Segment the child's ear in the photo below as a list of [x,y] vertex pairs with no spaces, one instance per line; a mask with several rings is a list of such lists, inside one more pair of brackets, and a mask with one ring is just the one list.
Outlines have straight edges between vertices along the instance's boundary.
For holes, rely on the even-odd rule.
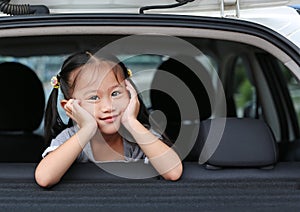
[[62,107],[64,110],[64,107],[68,101],[69,100],[67,100],[64,99],[63,101],[62,99],[60,103]]

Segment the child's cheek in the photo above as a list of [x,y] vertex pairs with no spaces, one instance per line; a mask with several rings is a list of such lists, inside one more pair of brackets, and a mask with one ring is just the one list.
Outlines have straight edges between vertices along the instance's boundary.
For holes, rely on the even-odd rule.
[[123,111],[123,113],[126,109],[129,103],[130,99],[127,97],[120,99],[116,101],[114,101],[114,105],[116,109],[117,107],[119,111]]
[[87,111],[92,115],[95,116],[96,106],[96,104],[93,104],[85,102],[81,102],[80,106]]

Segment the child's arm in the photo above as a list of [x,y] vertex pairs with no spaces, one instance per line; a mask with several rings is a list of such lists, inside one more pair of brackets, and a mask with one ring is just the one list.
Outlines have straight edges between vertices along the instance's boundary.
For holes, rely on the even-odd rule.
[[50,153],[44,158],[40,162],[37,167],[35,171],[35,177],[36,181],[40,186],[45,187],[49,187],[59,182],[61,178],[73,163],[81,152],[83,148],[86,144],[93,136],[96,132],[97,126],[95,119],[91,116],[78,105],[78,102],[74,102],[69,100],[69,102],[65,105],[65,109],[67,113],[67,115],[80,124],[80,130],[73,136],[56,149]]
[[161,176],[168,180],[176,180],[180,178],[182,174],[183,169],[181,161],[179,157],[174,150],[167,145],[162,141],[155,136],[136,119],[138,112],[139,104],[136,92],[130,83],[126,81],[127,88],[130,92],[131,96],[130,102],[122,117],[122,122],[125,128],[130,132],[145,154],[149,159],[154,168],[158,171]]
[[154,135],[147,129],[137,120],[131,120],[126,126],[124,125],[127,129],[132,135],[141,148],[142,150],[149,159],[154,168],[158,171],[161,176],[168,180],[176,180],[180,178],[182,173],[182,165],[181,161],[179,157],[173,149],[168,146]]

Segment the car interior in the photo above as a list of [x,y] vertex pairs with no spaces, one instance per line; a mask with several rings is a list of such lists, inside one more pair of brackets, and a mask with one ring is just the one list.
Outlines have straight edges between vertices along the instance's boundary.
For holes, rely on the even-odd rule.
[[44,140],[42,135],[36,133],[35,130],[39,127],[44,115],[45,99],[44,89],[42,83],[34,71],[29,67],[18,62],[4,62],[0,64],[1,75],[4,79],[0,86],[2,99],[3,98],[1,106],[0,148],[1,153],[0,160],[2,162],[35,162],[40,160],[40,155],[43,151],[44,147]]
[[[128,49],[126,45],[118,56],[133,73],[133,79],[150,113],[157,111],[163,112],[163,116],[153,116],[157,123],[162,123],[166,133],[179,150],[179,154],[184,162],[184,172],[181,180],[216,178],[233,176],[240,178],[247,176],[263,177],[268,176],[281,176],[282,172],[293,177],[299,176],[300,169],[294,172],[284,170],[299,166],[299,134],[300,104],[298,95],[300,87],[297,78],[294,74],[296,67],[290,56],[281,51],[275,44],[253,37],[245,41],[232,39],[226,33],[212,38],[205,37],[207,32],[203,31],[203,37],[194,36],[199,32],[192,31],[190,36],[177,36],[182,40],[196,47],[200,53],[189,55],[185,52],[164,54],[150,50],[148,54],[136,50]],[[131,35],[121,31],[117,34],[79,34],[76,28],[72,35],[63,35],[62,28],[53,29],[53,35],[16,37],[12,35],[0,39],[0,71],[3,81],[0,85],[2,97],[0,127],[0,165],[8,171],[1,173],[2,177],[33,180],[32,172],[41,158],[41,152],[46,148],[43,142],[43,113],[51,87],[49,82],[52,76],[57,74],[65,58],[75,51],[105,47],[111,43]],[[113,179],[117,177],[98,168],[93,164],[75,164],[65,176],[65,180]],[[127,168],[131,166],[140,167],[144,173],[147,168],[151,173],[151,167],[138,163],[125,165]],[[20,170],[22,166],[23,175],[16,175]],[[189,66],[179,61],[188,62]],[[116,162],[114,166],[121,166]]]

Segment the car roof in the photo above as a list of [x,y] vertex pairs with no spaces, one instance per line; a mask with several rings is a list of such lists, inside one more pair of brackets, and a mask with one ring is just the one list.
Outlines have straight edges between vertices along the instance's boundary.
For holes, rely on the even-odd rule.
[[47,6],[52,13],[63,13],[98,12],[103,13],[107,12],[112,13],[137,13],[141,7],[156,5],[170,5],[178,3],[189,2],[180,7],[172,7],[171,9],[163,10],[155,10],[154,14],[155,13],[169,12],[170,11],[174,13],[180,14],[184,13],[188,11],[195,11],[199,12],[208,11],[220,11],[220,4],[224,3],[225,7],[231,7],[235,4],[238,3],[241,9],[246,9],[264,7],[271,7],[289,5],[296,5],[300,3],[299,0],[153,0],[149,1],[133,0],[100,0],[67,0],[63,1],[59,0],[14,0],[11,4],[24,4],[24,3],[32,5],[43,5]]
[[[86,1],[79,0],[65,1],[57,0],[27,0],[26,3],[33,6],[38,5],[43,5],[47,7],[51,14],[61,14],[96,13],[116,13],[137,14],[142,12],[146,14],[167,14],[176,15],[195,16],[218,17],[249,21],[258,24],[263,25],[281,34],[293,43],[300,48],[300,16],[296,10],[299,6],[300,0],[240,0],[158,0],[145,1],[137,0],[100,0],[84,0]],[[186,1],[189,2],[181,6],[162,9],[148,9],[153,6],[172,5],[179,4]],[[24,0],[15,0],[12,4],[24,5]]]

